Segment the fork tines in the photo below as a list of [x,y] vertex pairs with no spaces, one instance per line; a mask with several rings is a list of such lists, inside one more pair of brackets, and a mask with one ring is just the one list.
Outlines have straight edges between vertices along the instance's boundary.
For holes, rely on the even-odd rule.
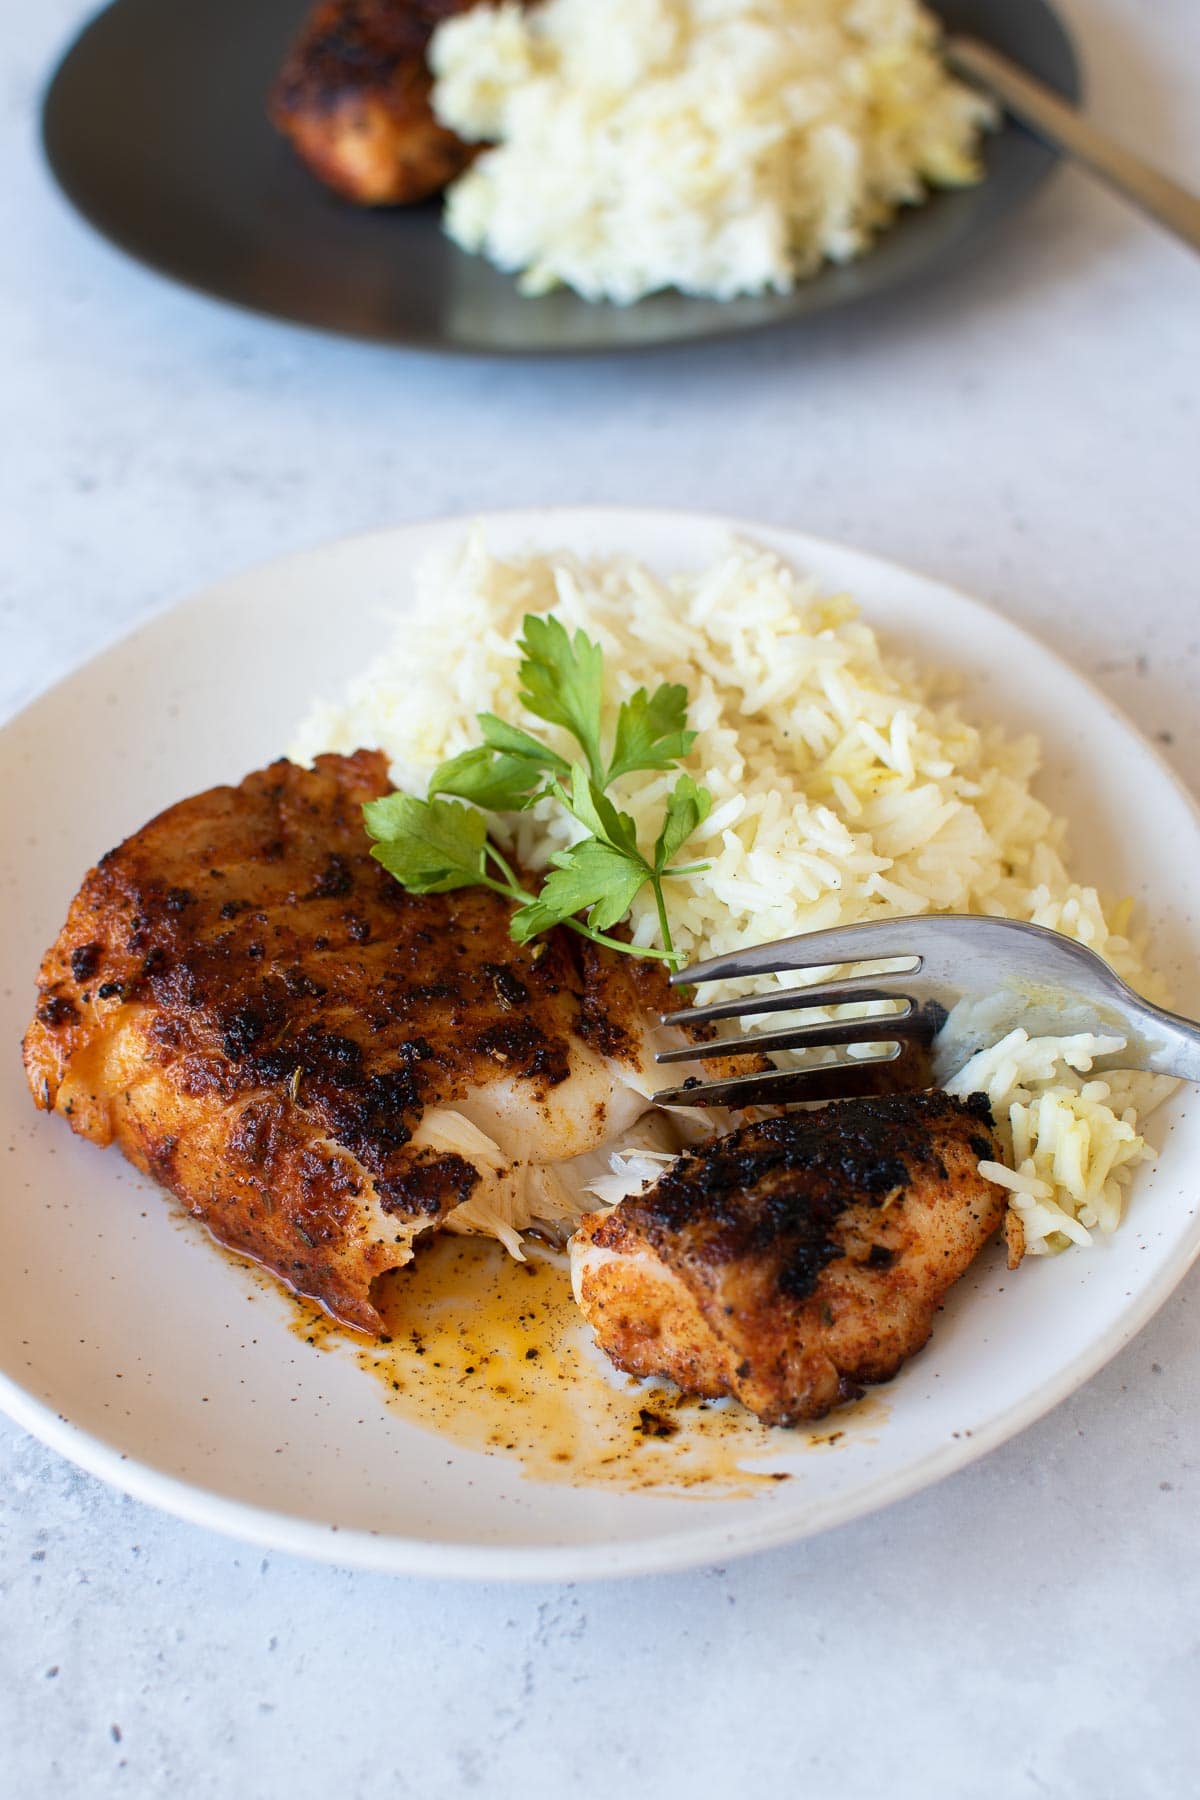
[[[704,1026],[725,1019],[777,1013],[802,1014],[813,1009],[890,1002],[890,1010],[834,1020],[798,1020],[772,1030],[691,1043],[656,1053],[659,1065],[763,1054],[777,1050],[805,1050],[862,1044],[866,1053],[800,1068],[763,1070],[707,1082],[694,1077],[680,1088],[663,1091],[655,1097],[663,1104],[752,1105],[803,1097],[815,1077],[851,1077],[872,1065],[893,1060],[902,1053],[905,1040],[928,1036],[928,1021],[918,997],[881,982],[903,983],[921,968],[921,959],[905,944],[903,931],[889,932],[875,927],[872,936],[870,966],[855,974],[852,964],[865,962],[862,936],[845,944],[847,970],[835,959],[841,931],[819,933],[823,955],[807,964],[797,960],[798,942],[769,945],[708,960],[671,977],[672,985],[694,984],[776,972],[839,971],[832,981],[725,1000],[661,1015],[662,1024],[680,1027]],[[897,965],[894,970],[879,971],[880,961]]]
[[766,973],[810,971],[859,963],[903,960],[911,970],[921,967],[921,955],[913,950],[914,919],[902,918],[825,929],[713,957],[670,975],[671,985],[695,985],[717,980],[738,979]]
[[[814,1100],[845,1097],[863,1091],[863,1079],[874,1066],[893,1062],[904,1053],[902,1043],[883,1041],[869,1054],[789,1069],[770,1068],[722,1079],[704,1080],[695,1076],[677,1087],[656,1091],[653,1098],[658,1105],[692,1107],[741,1107],[784,1104],[789,1101]],[[697,1055],[707,1054],[701,1045]]]
[[[886,1014],[861,1015],[854,1018],[782,1027],[778,1030],[691,1044],[657,1053],[655,1061],[661,1064],[734,1056],[785,1049],[799,1050],[914,1036],[923,1032],[924,1027],[916,1015],[917,1008],[908,997],[897,1010]],[[813,1001],[809,1006],[830,1004]]]

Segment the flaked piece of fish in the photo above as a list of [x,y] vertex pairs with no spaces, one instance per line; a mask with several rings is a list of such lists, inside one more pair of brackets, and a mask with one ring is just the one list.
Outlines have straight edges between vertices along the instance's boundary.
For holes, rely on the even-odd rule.
[[321,756],[311,771],[285,761],[175,805],[106,855],[89,874],[40,970],[37,1010],[24,1042],[27,1074],[37,1105],[60,1112],[80,1136],[119,1148],[169,1189],[219,1237],[364,1332],[383,1328],[370,1293],[377,1276],[410,1260],[416,1239],[441,1225],[494,1233],[509,1243],[536,1217],[560,1218],[573,1196],[554,1171],[626,1132],[647,1108],[655,1078],[645,1024],[667,1000],[660,971],[557,930],[525,946],[510,941],[508,902],[480,888],[424,897],[406,892],[371,858],[360,807],[390,789],[383,755]]
[[685,1391],[709,1397],[733,1395],[767,1424],[785,1425],[819,1417],[872,1384],[888,1380],[926,1343],[943,1297],[1002,1221],[1006,1193],[979,1174],[979,1161],[997,1155],[987,1099],[927,1093],[840,1102],[747,1125],[681,1155],[647,1188],[584,1220],[569,1244],[575,1295],[601,1346],[618,1367],[637,1376],[667,1376]]

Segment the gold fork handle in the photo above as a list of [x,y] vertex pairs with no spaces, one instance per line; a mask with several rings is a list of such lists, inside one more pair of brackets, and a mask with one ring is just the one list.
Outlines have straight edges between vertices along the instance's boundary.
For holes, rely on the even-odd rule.
[[983,88],[1036,133],[1070,155],[1194,249],[1200,252],[1200,198],[1101,132],[1086,117],[1006,57],[975,39],[955,36],[945,45],[946,60],[955,71]]

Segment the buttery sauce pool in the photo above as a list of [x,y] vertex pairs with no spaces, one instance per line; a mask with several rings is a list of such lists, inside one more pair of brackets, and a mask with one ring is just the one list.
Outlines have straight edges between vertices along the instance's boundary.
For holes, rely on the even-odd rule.
[[599,1351],[572,1298],[566,1256],[543,1245],[526,1242],[527,1262],[517,1263],[493,1240],[440,1234],[420,1250],[410,1267],[383,1277],[374,1296],[387,1325],[384,1339],[365,1343],[303,1303],[296,1330],[320,1348],[353,1345],[357,1362],[380,1381],[389,1410],[468,1449],[514,1456],[531,1479],[576,1485],[602,1484],[679,1493],[703,1489],[704,1497],[743,1496],[789,1478],[784,1472],[753,1467],[761,1459],[807,1447],[840,1439],[853,1409],[843,1409],[812,1432],[769,1430],[737,1404],[680,1395],[671,1385],[625,1377]]

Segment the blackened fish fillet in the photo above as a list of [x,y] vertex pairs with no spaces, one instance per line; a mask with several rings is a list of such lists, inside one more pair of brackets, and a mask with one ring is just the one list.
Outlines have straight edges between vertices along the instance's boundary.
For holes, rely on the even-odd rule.
[[987,1100],[928,1093],[839,1102],[750,1124],[682,1156],[650,1190],[584,1220],[570,1247],[576,1297],[599,1342],[618,1367],[640,1376],[665,1375],[686,1391],[712,1397],[732,1394],[770,1425],[817,1418],[873,1383],[889,1380],[928,1340],[938,1305],[1002,1220],[1006,1193],[977,1172],[980,1159],[998,1157]]
[[599,1146],[642,1113],[653,1078],[642,1027],[666,986],[658,972],[558,930],[524,947],[510,941],[508,902],[480,888],[422,897],[406,892],[371,858],[360,806],[389,790],[386,761],[377,751],[319,758],[311,772],[286,761],[173,806],[107,855],[89,874],[40,970],[37,1012],[24,1041],[27,1073],[36,1104],[63,1114],[77,1133],[102,1145],[115,1142],[224,1240],[364,1331],[382,1328],[370,1294],[376,1276],[411,1259],[415,1238],[486,1200],[520,1225],[555,1211],[544,1203],[555,1163]]
[[430,103],[432,78],[425,59],[430,38],[441,20],[465,9],[477,0],[323,0],[309,15],[288,55],[268,104],[271,120],[287,137],[314,174],[346,199],[369,206],[413,203],[438,192],[466,167],[476,151],[436,121]]

